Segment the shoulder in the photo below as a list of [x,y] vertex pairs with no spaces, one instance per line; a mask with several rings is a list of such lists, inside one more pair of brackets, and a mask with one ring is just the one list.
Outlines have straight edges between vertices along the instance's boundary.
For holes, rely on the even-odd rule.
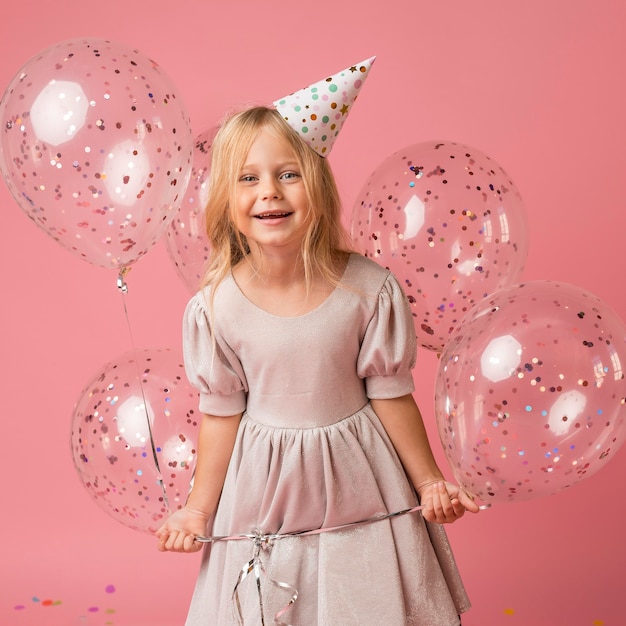
[[216,285],[207,285],[190,298],[186,306],[187,316],[194,315],[198,315],[207,316],[208,311],[213,310],[219,310],[229,303],[236,294],[235,283],[230,274]]
[[380,265],[371,259],[358,253],[351,253],[349,260],[349,266],[354,272],[372,277],[377,277],[383,280],[385,280],[390,273],[390,270]]
[[369,293],[380,291],[386,282],[393,277],[389,269],[385,268],[369,258],[357,253],[352,253],[350,257],[346,274],[346,280],[351,286],[366,290]]
[[206,286],[193,297],[208,302],[212,299],[216,301],[231,297],[237,290],[235,281],[232,272],[230,272],[221,280],[215,284],[210,284]]

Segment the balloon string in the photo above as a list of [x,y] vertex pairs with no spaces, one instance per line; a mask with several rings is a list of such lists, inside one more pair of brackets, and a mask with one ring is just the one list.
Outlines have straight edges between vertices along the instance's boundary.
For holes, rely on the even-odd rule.
[[122,295],[123,308],[131,343],[133,353],[135,356],[135,362],[143,404],[153,460],[157,471],[157,481],[160,486],[162,491],[163,501],[167,509],[170,510],[167,494],[160,467],[152,429],[147,408],[147,401],[144,389],[143,378],[139,366],[139,358],[134,340],[133,334],[126,302],[126,296],[128,292],[128,288],[125,279],[131,267],[122,267],[117,278],[117,286]]
[[[259,606],[261,617],[261,626],[265,626],[263,599],[261,589],[261,580],[262,576],[268,579],[273,585],[291,592],[292,596],[287,604],[275,614],[274,623],[280,626],[291,626],[279,619],[295,604],[299,596],[299,590],[288,583],[276,581],[268,577],[265,569],[261,560],[261,547],[269,552],[276,540],[314,535],[345,530],[359,526],[390,519],[423,510],[425,506],[417,505],[390,513],[382,513],[360,520],[327,527],[283,533],[269,533],[265,534],[256,529],[249,533],[242,533],[229,535],[197,536],[194,540],[199,543],[211,543],[235,541],[248,539],[253,541],[254,548],[253,557],[242,566],[233,590],[232,595],[237,611],[238,624],[244,624],[241,603],[239,597],[239,588],[241,584],[249,574],[253,573],[255,578],[259,600]],[[480,511],[491,508],[490,502],[479,506]]]

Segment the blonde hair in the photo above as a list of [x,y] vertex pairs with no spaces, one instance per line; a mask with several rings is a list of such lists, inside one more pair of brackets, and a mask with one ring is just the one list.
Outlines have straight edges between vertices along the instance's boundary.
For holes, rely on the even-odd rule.
[[249,250],[245,237],[236,229],[234,215],[237,181],[249,151],[261,130],[266,128],[288,142],[297,160],[308,200],[309,224],[302,242],[300,254],[304,266],[305,278],[309,287],[314,277],[320,276],[330,284],[337,285],[341,277],[338,273],[338,261],[351,251],[350,240],[341,223],[341,203],[335,180],[327,160],[312,150],[275,109],[258,106],[233,114],[224,121],[214,139],[212,146],[212,162],[209,180],[209,194],[206,209],[206,231],[211,248],[209,259],[202,286],[211,285],[215,287],[224,280],[234,266],[247,257]]

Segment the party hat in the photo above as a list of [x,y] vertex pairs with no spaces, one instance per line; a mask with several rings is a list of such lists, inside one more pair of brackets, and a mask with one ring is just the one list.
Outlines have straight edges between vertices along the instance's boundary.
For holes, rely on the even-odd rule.
[[300,135],[311,148],[324,157],[328,155],[363,84],[375,59],[371,57],[330,77],[315,83],[273,103],[276,108],[293,129]]

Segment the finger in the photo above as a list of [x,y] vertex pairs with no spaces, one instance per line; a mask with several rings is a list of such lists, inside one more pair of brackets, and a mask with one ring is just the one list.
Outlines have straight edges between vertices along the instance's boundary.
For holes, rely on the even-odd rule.
[[472,513],[476,513],[480,510],[479,506],[475,501],[473,496],[469,493],[463,489],[460,489],[459,495],[459,499],[464,508]]
[[443,483],[443,489],[439,490],[442,504],[443,517],[441,523],[451,523],[461,518],[465,513],[467,505],[470,509],[474,508],[471,495],[466,493],[457,486],[450,483]]
[[159,551],[166,551],[166,543],[169,536],[169,532],[159,529],[156,534],[158,541],[158,546],[157,546]]
[[455,496],[451,498],[451,502],[454,519],[458,519],[464,515],[466,508],[459,498]]
[[180,532],[178,535],[176,540],[174,544],[174,550],[178,552],[185,552],[187,551],[186,547],[192,542],[195,537],[187,532]]
[[446,486],[444,482],[439,482],[433,491],[433,507],[436,519],[438,523],[444,523],[453,519],[454,519],[454,510]]
[[193,533],[183,532],[179,532],[177,537],[173,544],[172,551],[184,553],[195,552],[199,551],[202,547],[201,544],[196,543],[196,537]]
[[199,542],[194,539],[193,545],[192,552],[197,552],[202,550],[204,546],[204,544],[200,542]]
[[183,544],[183,551],[188,552],[193,552],[198,551],[202,546],[196,542],[196,536],[192,534],[189,534],[184,537]]
[[169,551],[171,548],[170,536],[168,535],[159,540],[158,549],[160,551]]
[[180,552],[184,538],[184,534],[179,531],[174,531],[170,533],[165,545],[166,550],[177,552]]
[[439,488],[438,484],[433,484],[429,489],[429,506],[431,514],[429,520],[430,521],[436,523],[442,523],[441,520],[443,513],[441,500],[439,492]]

